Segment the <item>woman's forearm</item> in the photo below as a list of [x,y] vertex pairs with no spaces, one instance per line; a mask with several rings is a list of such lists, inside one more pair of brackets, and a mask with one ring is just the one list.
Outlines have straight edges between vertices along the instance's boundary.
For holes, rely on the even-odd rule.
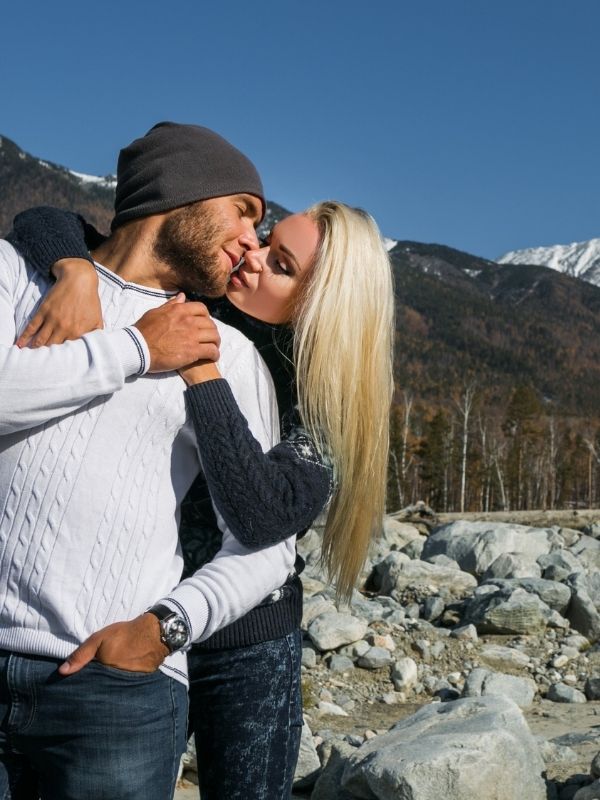
[[[83,259],[94,264],[87,247],[91,244],[96,244],[101,235],[80,216],[71,212],[51,207],[42,206],[26,210],[17,215],[13,222],[13,228],[7,237],[10,242],[39,273],[48,278],[54,274],[52,268],[55,262],[68,258]],[[86,235],[91,236],[95,242],[86,242]]]
[[327,502],[332,487],[331,470],[319,453],[313,441],[303,429],[298,429],[265,454],[250,432],[226,381],[222,379],[195,384],[186,391],[186,398],[195,429],[203,468],[212,499],[233,534],[244,546],[254,549],[269,546],[303,530],[311,524]]

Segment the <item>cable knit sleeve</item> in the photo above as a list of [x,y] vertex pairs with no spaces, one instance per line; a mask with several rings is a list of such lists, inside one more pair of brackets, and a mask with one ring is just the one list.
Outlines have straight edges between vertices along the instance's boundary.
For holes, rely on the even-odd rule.
[[7,242],[0,242],[0,436],[28,429],[73,412],[92,399],[119,391],[128,377],[143,374],[149,365],[147,346],[140,332],[134,327],[112,330],[93,331],[78,340],[36,349],[19,348],[13,344],[18,333],[15,318],[15,308],[22,296],[29,278],[24,261]]
[[254,549],[272,545],[307,528],[324,507],[331,490],[332,474],[308,433],[301,427],[293,428],[286,439],[265,453],[251,433],[226,380],[222,379],[193,385],[186,392],[186,398],[196,433],[203,469],[213,501],[234,536],[246,547]]
[[56,208],[42,206],[26,210],[15,217],[12,230],[6,238],[40,274],[47,278],[51,278],[51,267],[58,260],[65,258],[79,258],[87,260],[94,264],[87,247],[96,247],[104,237],[100,234],[79,215]]

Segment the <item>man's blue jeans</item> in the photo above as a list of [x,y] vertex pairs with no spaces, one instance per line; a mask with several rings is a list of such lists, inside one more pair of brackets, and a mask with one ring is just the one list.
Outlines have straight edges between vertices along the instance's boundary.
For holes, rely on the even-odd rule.
[[298,755],[302,724],[301,689],[300,684],[301,638],[300,630],[284,637],[245,647],[217,650],[192,649],[188,657],[190,681],[190,723],[195,734],[201,794],[202,800],[288,800],[291,796],[292,782]]
[[179,759],[186,746],[187,722],[187,694],[185,686],[159,672],[149,674],[123,671],[93,662],[74,675],[62,678],[57,672],[60,660],[22,655],[0,650],[0,800],[170,800],[173,795]]

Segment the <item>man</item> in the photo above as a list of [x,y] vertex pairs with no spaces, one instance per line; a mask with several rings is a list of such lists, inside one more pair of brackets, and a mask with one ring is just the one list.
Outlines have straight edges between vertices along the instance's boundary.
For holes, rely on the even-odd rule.
[[[257,245],[253,228],[265,211],[262,187],[254,166],[230,144],[205,128],[162,123],[120,153],[113,233],[96,252],[105,327],[76,341],[46,348],[18,349],[13,343],[48,287],[7,243],[0,242],[0,753],[0,797],[62,798],[168,798],[172,795],[178,760],[186,741],[185,647],[239,617],[281,584],[294,566],[294,541],[249,554],[225,530],[222,550],[214,561],[177,586],[182,567],[177,547],[178,506],[199,468],[192,432],[186,421],[181,378],[171,371],[200,358],[215,357],[218,339],[201,303],[183,303],[178,288],[219,295],[244,251]],[[266,368],[248,341],[236,331],[220,325],[220,365],[257,439],[266,449],[274,443],[276,423],[274,396]]]

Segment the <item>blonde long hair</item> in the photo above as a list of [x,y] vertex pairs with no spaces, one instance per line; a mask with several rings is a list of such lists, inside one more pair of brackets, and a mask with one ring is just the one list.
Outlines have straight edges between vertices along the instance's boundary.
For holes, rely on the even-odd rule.
[[372,536],[380,531],[384,512],[389,439],[389,412],[393,389],[392,356],[394,329],[394,297],[389,259],[376,223],[365,211],[327,200],[304,211],[319,227],[320,241],[313,270],[302,289],[294,320],[294,355],[300,412],[305,426],[323,453],[333,464],[335,487],[327,518],[323,542],[323,559],[340,601],[349,599],[366,557]]

